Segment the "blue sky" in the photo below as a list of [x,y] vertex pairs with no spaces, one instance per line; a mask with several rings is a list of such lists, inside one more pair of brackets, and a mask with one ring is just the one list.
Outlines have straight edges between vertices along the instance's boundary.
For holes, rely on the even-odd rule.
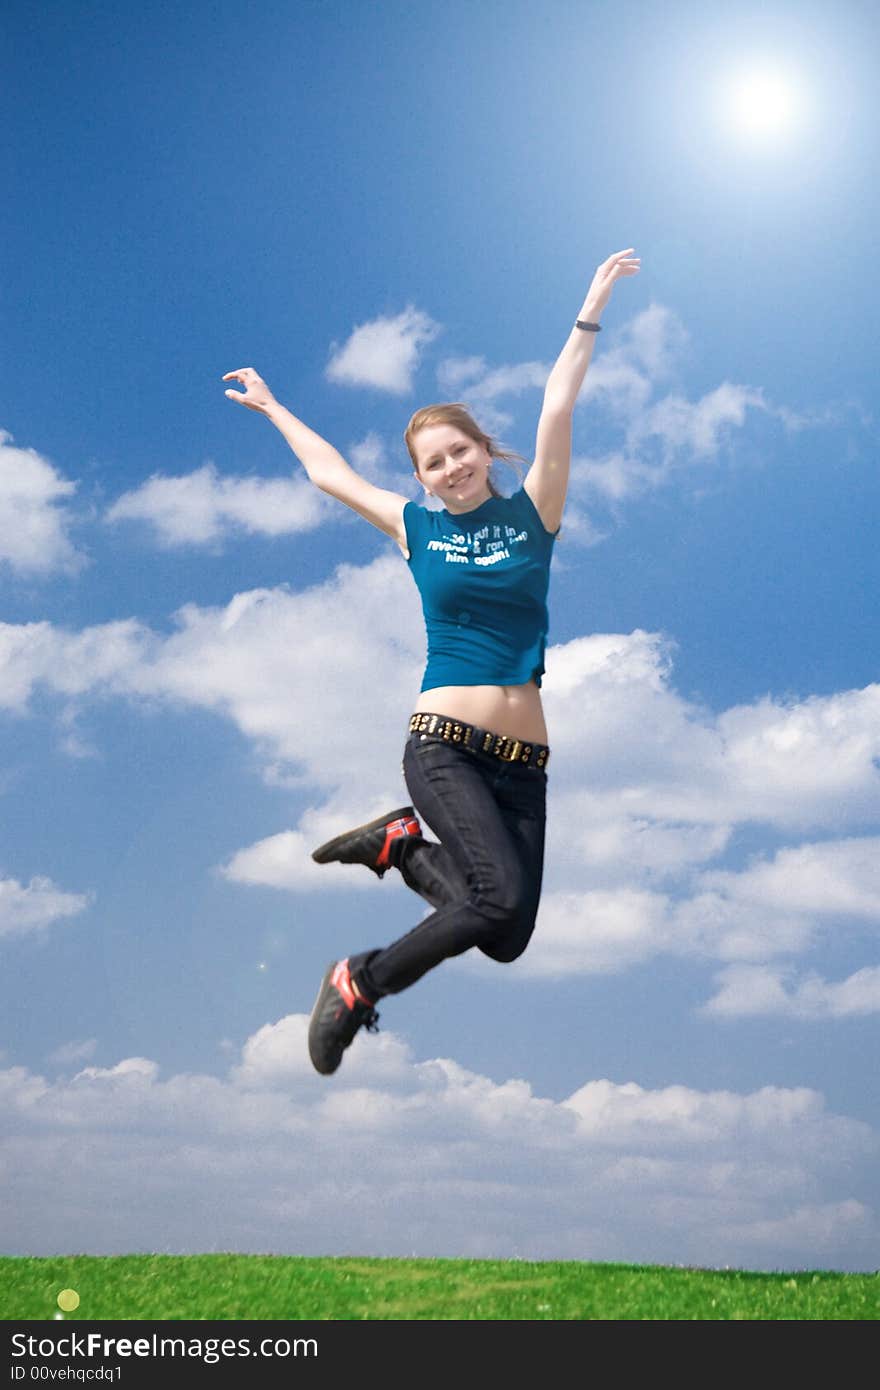
[[[0,577],[2,1088],[9,1206],[0,1229],[3,1252],[236,1249],[304,1253],[485,1255],[876,1269],[880,688],[876,683],[877,543],[875,187],[877,10],[870,5],[571,4],[219,4],[6,6],[4,87]],[[382,1007],[382,1034],[358,1041],[331,1082],[310,1073],[304,1024],[327,960],[399,935],[422,911],[400,882],[311,865],[309,849],[355,820],[402,803],[402,738],[424,665],[421,612],[404,564],[384,536],[311,489],[279,433],[224,398],[223,372],[252,364],[287,405],[376,481],[414,496],[401,434],[412,410],[434,399],[462,399],[510,447],[531,454],[544,381],[600,260],[632,245],[642,273],[616,286],[575,416],[572,490],[552,575],[546,706],[553,752],[546,891],[533,946],[509,969],[463,958]],[[746,131],[729,94],[768,68],[795,93],[788,126]]]

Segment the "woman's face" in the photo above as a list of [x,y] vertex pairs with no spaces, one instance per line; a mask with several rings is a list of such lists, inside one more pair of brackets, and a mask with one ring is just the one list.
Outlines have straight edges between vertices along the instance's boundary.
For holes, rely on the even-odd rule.
[[416,435],[413,442],[417,460],[416,474],[428,494],[437,497],[450,513],[463,512],[474,509],[493,495],[488,482],[491,457],[486,447],[472,438],[457,426],[448,423],[424,426]]

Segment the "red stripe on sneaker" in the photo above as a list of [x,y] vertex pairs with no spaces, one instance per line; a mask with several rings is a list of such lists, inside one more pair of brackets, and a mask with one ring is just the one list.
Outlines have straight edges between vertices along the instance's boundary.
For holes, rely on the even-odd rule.
[[356,999],[351,983],[347,959],[337,963],[330,980],[331,985],[338,991],[349,1010],[353,1009]]
[[338,992],[349,1011],[353,1010],[356,1003],[372,1008],[373,1002],[355,991],[350,974],[348,959],[338,962],[331,976],[330,983]]

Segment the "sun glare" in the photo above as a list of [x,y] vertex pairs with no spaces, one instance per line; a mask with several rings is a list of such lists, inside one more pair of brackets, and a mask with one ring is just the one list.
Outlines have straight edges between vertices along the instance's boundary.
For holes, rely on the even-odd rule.
[[789,134],[797,122],[800,101],[795,82],[788,76],[769,69],[740,73],[730,82],[728,112],[737,130],[746,137],[770,141]]

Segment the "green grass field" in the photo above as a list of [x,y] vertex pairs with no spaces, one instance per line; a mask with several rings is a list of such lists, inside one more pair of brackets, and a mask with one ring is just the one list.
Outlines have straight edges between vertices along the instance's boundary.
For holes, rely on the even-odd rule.
[[3,1321],[54,1319],[59,1292],[73,1288],[81,1298],[78,1309],[65,1315],[68,1321],[127,1320],[705,1320],[874,1320],[880,1312],[880,1275],[808,1271],[775,1274],[616,1264],[557,1262],[293,1257],[219,1254],[188,1256],[155,1255],[0,1258]]

